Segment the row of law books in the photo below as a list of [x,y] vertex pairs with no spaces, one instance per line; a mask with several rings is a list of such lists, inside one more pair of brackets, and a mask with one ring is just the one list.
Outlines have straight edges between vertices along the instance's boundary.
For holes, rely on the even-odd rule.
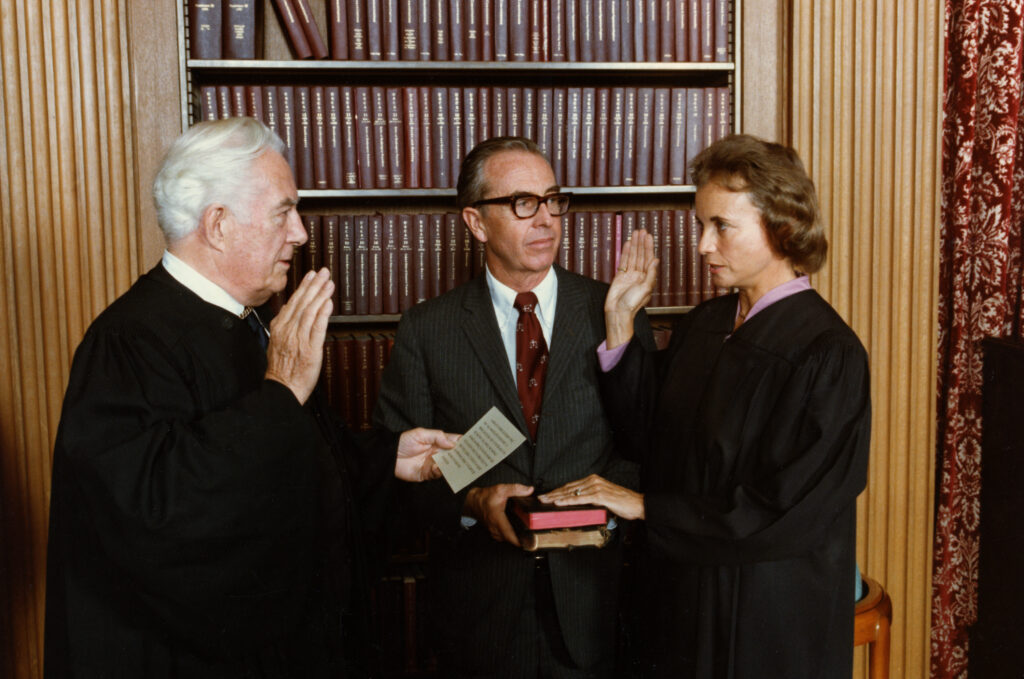
[[[326,2],[326,12],[318,19],[327,23],[322,33],[309,0],[272,0],[290,49],[296,58],[372,61],[656,62],[728,62],[729,0],[351,0]],[[256,59],[256,0],[189,0],[190,57],[200,59]]]
[[246,115],[262,120],[282,138],[300,190],[454,188],[463,156],[481,140],[506,134],[534,139],[552,163],[557,183],[564,186],[648,186],[688,184],[688,164],[699,151],[731,131],[731,94],[727,87],[678,88],[658,87],[399,87],[206,85],[199,88],[199,116],[204,120]]
[[343,418],[350,428],[357,431],[366,431],[372,428],[372,416],[379,390],[382,375],[389,358],[394,342],[394,332],[337,335],[328,334],[324,347],[324,356],[321,377],[321,387],[325,392],[330,407]]
[[[331,215],[303,214],[309,240],[295,255],[288,295],[304,272],[327,266],[335,283],[334,315],[373,315],[401,313],[417,303],[440,295],[484,272],[484,250],[457,213],[418,214]],[[637,228],[652,233],[660,261],[658,285],[648,306],[655,307],[692,306],[723,293],[711,283],[709,271],[697,251],[701,228],[692,210],[654,210],[616,212],[572,212],[562,219],[562,241],[557,260],[563,268],[605,282],[612,281],[623,245]]]

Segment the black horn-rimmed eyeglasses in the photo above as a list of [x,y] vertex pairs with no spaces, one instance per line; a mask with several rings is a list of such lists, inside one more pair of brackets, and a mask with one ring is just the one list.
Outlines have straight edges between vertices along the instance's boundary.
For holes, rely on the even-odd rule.
[[495,204],[508,204],[517,218],[527,219],[536,215],[542,203],[546,205],[549,213],[553,216],[561,216],[567,213],[570,203],[571,193],[554,193],[541,196],[530,194],[517,194],[480,200],[472,203],[472,207]]

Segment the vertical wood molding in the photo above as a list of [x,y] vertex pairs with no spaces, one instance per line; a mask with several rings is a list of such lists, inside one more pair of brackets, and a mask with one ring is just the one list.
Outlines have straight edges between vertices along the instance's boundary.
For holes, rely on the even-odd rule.
[[[937,327],[937,248],[939,217],[943,4],[938,0],[844,0],[834,3],[795,0],[791,30],[793,44],[792,139],[817,185],[830,244],[829,262],[814,283],[858,333],[870,353],[872,370],[873,434],[868,487],[858,504],[858,559],[864,571],[883,583],[893,600],[891,677],[927,677],[929,665],[929,610],[934,479],[935,415],[934,391]],[[855,676],[865,676],[861,657]]]
[[90,320],[129,285],[139,273],[135,165],[132,140],[124,131],[133,127],[128,95],[128,53],[126,0],[28,0],[0,3],[0,67],[4,73],[0,105],[4,117],[0,135],[0,286],[0,309],[4,322],[0,338],[0,502],[0,533],[3,580],[0,593],[0,676],[23,678],[42,676],[45,564],[51,454],[71,357]]

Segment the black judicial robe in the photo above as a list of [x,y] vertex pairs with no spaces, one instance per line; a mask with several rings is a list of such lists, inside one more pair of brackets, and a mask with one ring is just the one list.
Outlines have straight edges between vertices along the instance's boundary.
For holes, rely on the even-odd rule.
[[667,349],[654,355],[631,343],[619,364],[602,378],[603,394],[620,446],[640,458],[646,516],[635,586],[638,676],[749,679],[847,677],[851,676],[855,566],[855,499],[866,483],[870,427],[869,373],[866,353],[855,334],[815,291],[794,294],[762,310],[731,335],[737,301],[736,294],[707,301],[678,321]]
[[246,322],[198,298],[157,265],[94,321],[75,354],[55,445],[48,558],[44,672],[46,677],[277,677],[362,676],[356,651],[342,643],[366,648],[364,561],[359,543],[381,512],[394,467],[395,439],[390,434],[373,441],[359,441],[311,400],[304,408],[282,384],[264,379],[266,357]]

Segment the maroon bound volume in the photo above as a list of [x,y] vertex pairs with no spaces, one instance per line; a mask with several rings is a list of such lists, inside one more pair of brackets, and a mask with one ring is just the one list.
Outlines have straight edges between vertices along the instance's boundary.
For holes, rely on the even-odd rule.
[[701,61],[706,62],[711,62],[715,61],[715,25],[716,21],[715,12],[715,8],[716,0],[700,0],[701,20]]
[[637,113],[635,152],[635,184],[640,186],[651,185],[653,153],[652,149],[654,121],[654,89],[647,87],[637,88],[637,101],[636,105]]
[[200,118],[204,121],[218,120],[217,99],[216,86],[202,86],[199,91],[200,105]]
[[413,220],[413,277],[414,283],[413,287],[414,303],[422,302],[428,298],[429,237],[429,221],[427,215],[417,213]]
[[716,119],[716,129],[715,139],[721,139],[727,136],[731,133],[731,94],[728,87],[715,88],[718,104]]
[[579,44],[579,13],[580,9],[578,0],[563,0],[565,8],[563,19],[565,23],[565,44],[566,60],[571,62],[580,61]]
[[245,116],[247,113],[247,103],[246,99],[245,86],[241,85],[232,85],[230,88],[230,99],[231,115],[237,117]]
[[614,274],[614,265],[617,252],[616,247],[615,214],[610,212],[597,213],[599,226],[599,255],[600,259],[599,270],[599,280],[610,283]]
[[600,213],[594,212],[587,213],[589,244],[587,255],[588,270],[583,274],[595,280],[600,280],[601,258],[601,236]]
[[661,215],[661,240],[658,257],[663,264],[659,264],[658,288],[661,293],[661,306],[670,306],[674,305],[674,286],[678,276],[677,271],[678,264],[675,260],[675,222],[672,210],[662,210]]
[[694,62],[698,62],[701,60],[700,55],[701,51],[700,47],[701,39],[700,33],[701,11],[701,0],[690,0],[689,5],[688,36],[687,35],[688,53],[689,61]]
[[477,131],[476,136],[478,143],[493,136],[491,132],[491,122],[490,117],[491,103],[490,88],[481,86],[478,90],[478,100]]
[[257,0],[225,0],[223,20],[223,40],[222,45],[223,59],[256,59],[256,33],[257,21],[256,16]]
[[446,188],[451,186],[450,169],[450,156],[451,152],[447,88],[443,87],[431,87],[431,96],[433,101],[432,112],[434,122],[432,126],[433,170],[433,186],[437,188]]
[[462,87],[449,87],[448,92],[449,111],[450,117],[448,122],[449,132],[449,143],[450,149],[449,156],[450,166],[449,175],[452,187],[456,184],[460,169],[460,164],[466,150],[462,147],[464,138],[462,132],[464,128]]
[[527,497],[514,497],[511,504],[514,513],[523,523],[528,530],[541,530],[557,528],[566,528],[586,526],[603,525],[607,524],[607,510],[603,507],[591,505],[560,506],[542,503],[534,496]]
[[418,9],[419,0],[400,0],[399,11],[399,39],[400,47],[399,58],[404,61],[414,61],[420,58],[419,50],[418,31],[419,16]]
[[399,0],[383,0],[381,29],[383,41],[383,59],[389,61],[399,61],[402,47],[401,42],[399,12]]
[[418,91],[416,87],[403,87],[402,92],[402,106],[404,114],[402,118],[402,124],[404,128],[404,150],[403,154],[405,163],[404,172],[405,183],[407,188],[420,188],[420,165],[419,158],[421,153]]
[[670,88],[654,88],[654,120],[652,140],[652,165],[650,181],[654,185],[660,186],[668,183],[667,169],[669,149],[670,109]]
[[326,116],[325,120],[326,130],[326,140],[328,167],[328,189],[342,189],[344,185],[342,132],[341,127],[341,110],[340,91],[338,87],[324,87],[326,102]]
[[354,429],[356,424],[355,415],[355,384],[356,370],[355,341],[353,335],[338,337],[334,344],[337,381],[336,392],[336,398],[340,415],[348,426]]
[[415,278],[413,246],[413,229],[412,216],[407,214],[399,214],[397,220],[398,270],[397,275],[399,298],[399,311],[403,312],[411,307],[415,303],[414,290],[414,284]]
[[606,87],[598,87],[596,91],[596,100],[595,104],[596,118],[594,129],[594,186],[609,186],[608,174],[610,158],[609,141],[611,106],[610,102],[611,94],[610,89]]
[[188,0],[189,42],[189,56],[193,59],[222,59],[222,23],[223,17],[222,0]]
[[585,86],[582,90],[582,115],[580,127],[580,133],[579,186],[594,186],[595,141],[595,88]]
[[583,212],[570,213],[572,220],[574,250],[573,255],[573,271],[579,275],[589,276],[589,252],[590,224],[589,213]]
[[462,135],[462,143],[463,155],[473,148],[480,140],[477,135],[479,126],[478,120],[479,110],[478,104],[479,96],[479,91],[473,87],[467,87],[462,92],[462,112],[463,116]]
[[694,210],[687,210],[687,245],[686,278],[686,305],[694,306],[700,303],[701,299],[702,263],[698,247],[701,235],[701,227]]
[[281,123],[279,135],[284,143],[285,147],[284,155],[295,174],[297,169],[295,149],[296,143],[296,128],[294,94],[294,88],[290,86],[278,86],[278,94],[279,112]]
[[703,88],[687,88],[687,115],[686,164],[685,173],[688,178],[691,161],[703,147],[704,93]]
[[659,20],[660,30],[660,37],[659,44],[661,61],[669,62],[676,61],[675,42],[676,37],[674,29],[677,23],[677,17],[675,16],[676,6],[676,0],[659,0],[661,12]]
[[676,306],[683,306],[688,303],[687,292],[687,264],[689,257],[689,237],[688,210],[674,210],[673,215],[673,259],[674,263],[672,275],[672,294],[671,305]]
[[728,61],[728,50],[729,36],[728,32],[729,18],[729,0],[715,0],[714,60],[720,62],[724,62]]
[[444,245],[443,252],[444,260],[443,264],[444,276],[442,287],[442,292],[447,292],[463,281],[459,267],[460,263],[459,250],[460,240],[458,215],[452,213],[443,214],[444,221],[443,232],[443,241]]
[[265,119],[263,108],[263,101],[262,86],[256,85],[245,86],[246,108],[246,115],[261,121]]
[[669,146],[668,153],[668,183],[674,185],[686,184],[685,170],[686,152],[686,88],[672,88],[671,93]]
[[547,25],[548,19],[547,8],[542,9],[542,0],[529,0],[529,49],[528,60],[535,62],[544,60],[549,49],[544,42],[548,34],[544,29]]
[[561,241],[558,256],[558,262],[561,267],[572,272],[572,264],[571,223],[571,219],[564,216],[560,218],[561,224]]
[[448,43],[449,35],[449,27],[448,4],[447,0],[433,0],[431,19],[432,33],[432,58],[436,61],[445,61],[449,60],[449,47]]
[[368,314],[381,314],[383,307],[382,285],[383,281],[382,274],[383,261],[382,250],[382,235],[383,221],[381,215],[371,215],[369,219],[368,246],[369,250],[368,261],[368,296]]
[[364,315],[369,313],[370,280],[369,275],[369,217],[365,215],[356,215],[354,219],[354,266],[355,295],[354,306],[356,315]]
[[349,59],[363,61],[368,60],[368,54],[366,28],[366,13],[365,0],[345,0],[347,11],[347,20],[349,35]]
[[390,87],[386,89],[387,119],[387,128],[388,166],[390,173],[390,187],[397,189],[405,188],[405,162],[404,155],[405,149],[402,110],[403,112],[402,88]]
[[264,117],[263,122],[271,129],[281,136],[281,120],[278,109],[277,87],[272,85],[265,85],[260,87],[263,102],[262,107]]
[[372,337],[368,335],[360,335],[355,338],[356,372],[356,422],[351,423],[361,431],[368,431],[371,427],[371,416],[373,405],[372,389],[373,377],[373,362]]
[[495,0],[479,0],[480,32],[480,39],[481,43],[480,58],[483,61],[491,61],[495,59],[494,52],[495,47],[494,42],[494,4]]
[[433,106],[430,86],[418,87],[419,101],[419,110],[420,140],[421,144],[418,154],[420,165],[420,184],[422,188],[434,188],[433,173],[433,158],[434,154],[433,137],[434,121],[432,113]]
[[323,245],[323,265],[329,269],[331,279],[336,284],[332,300],[333,308],[332,315],[342,314],[341,297],[342,285],[340,280],[342,275],[339,224],[340,220],[339,215],[323,215],[321,219],[321,229]]
[[[648,231],[650,232],[653,243],[655,257],[661,257],[662,233],[663,229],[662,214],[660,210],[652,210],[647,212],[648,218]],[[649,304],[652,307],[660,307],[664,305],[660,283],[656,283]]]
[[493,25],[494,61],[509,61],[509,4],[510,0],[493,0]]
[[276,9],[290,47],[296,59],[307,59],[312,57],[313,53],[302,26],[301,20],[293,0],[272,0]]
[[300,277],[309,271],[318,271],[322,264],[320,221],[319,215],[309,214],[302,215],[304,229],[306,230],[308,239],[303,248],[303,254],[302,269],[300,273]]
[[551,153],[550,158],[556,181],[560,185],[567,184],[566,163],[566,122],[567,116],[566,97],[566,88],[562,87],[553,88],[551,111],[553,116],[551,121],[552,129]]
[[310,88],[312,122],[313,188],[323,190],[329,188],[328,165],[328,158],[329,150],[327,138],[326,104],[323,86],[314,86]]
[[428,280],[428,294],[431,298],[440,296],[444,291],[444,215],[439,213],[429,214],[428,241],[429,255],[427,276]]
[[689,30],[688,26],[690,5],[693,0],[674,0],[674,49],[678,61],[687,61],[689,57],[689,48],[688,44]]
[[345,60],[349,59],[348,41],[349,37],[348,24],[348,11],[346,5],[346,0],[328,0],[328,27],[330,57],[335,60]]
[[314,152],[312,122],[312,111],[310,87],[294,87],[295,94],[296,125],[296,172],[298,188],[303,189],[309,189],[314,188]]
[[467,61],[477,61],[481,60],[482,49],[481,48],[482,31],[481,16],[481,5],[480,0],[466,0],[464,10],[464,27],[465,35],[464,48],[465,52],[464,56]]
[[474,0],[448,0],[449,20],[448,24],[449,60],[454,61],[462,61],[466,59],[465,48],[466,40],[464,18],[465,5],[471,4]]
[[565,15],[567,2],[571,4],[572,0],[550,0],[549,30],[550,42],[550,61],[566,61],[566,20]]
[[432,59],[432,30],[431,9],[433,0],[414,0],[418,3],[417,24],[416,29],[419,60],[428,61]]
[[508,25],[509,39],[509,61],[526,61],[529,55],[529,17],[528,0],[507,0],[509,11]]
[[365,0],[366,32],[366,41],[369,61],[379,61],[383,59],[383,29],[381,20],[382,12],[382,0]]
[[522,136],[522,119],[521,115],[522,105],[522,92],[521,88],[512,87],[504,88],[505,96],[505,134],[512,136]]
[[644,0],[645,4],[645,60],[652,62],[659,61],[661,53],[659,42],[660,33],[659,26],[660,5],[661,0]]
[[552,117],[553,95],[552,87],[538,88],[537,99],[537,127],[535,140],[541,150],[546,157],[552,159]]
[[595,61],[595,52],[594,43],[596,38],[595,33],[594,18],[594,3],[590,0],[581,0],[578,4],[579,17],[578,30],[579,61],[584,62],[591,62]]
[[398,249],[397,216],[392,214],[382,216],[382,284],[383,290],[382,313],[389,314],[399,314],[399,292],[398,277],[399,271],[398,262],[399,254]]
[[623,110],[624,114],[623,139],[622,185],[631,186],[636,183],[635,179],[636,157],[637,151],[636,146],[637,126],[637,88],[624,88],[624,95]]
[[342,162],[343,176],[343,189],[354,189],[359,188],[358,163],[358,147],[357,124],[354,92],[352,86],[342,86],[340,90],[341,108],[341,126],[343,158]]
[[357,158],[359,188],[366,189],[375,188],[373,124],[371,94],[369,87],[357,87],[354,89],[355,103],[356,135],[358,147]]
[[522,136],[531,139],[536,139],[536,89],[531,87],[522,88],[522,112],[521,116],[522,124]]
[[355,277],[355,258],[354,219],[352,215],[341,215],[339,219],[339,261],[338,276],[335,280],[340,292],[340,302],[339,313],[343,315],[351,315],[355,313],[355,300],[356,296]]
[[323,59],[328,58],[329,53],[326,45],[317,26],[308,0],[292,0],[296,9],[296,13],[304,35],[309,45],[314,59]]
[[637,60],[635,55],[634,10],[633,0],[618,0],[620,13],[620,39],[621,43],[620,47],[619,56],[620,61],[627,62],[632,62]]

